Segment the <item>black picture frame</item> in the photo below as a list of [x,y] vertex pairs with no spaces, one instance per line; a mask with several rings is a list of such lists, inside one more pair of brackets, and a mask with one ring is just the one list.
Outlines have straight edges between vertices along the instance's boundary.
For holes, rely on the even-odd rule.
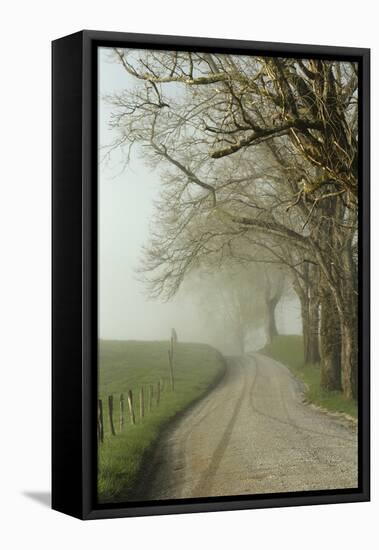
[[[370,133],[370,50],[366,49],[232,40],[135,34],[86,30],[54,41],[52,45],[52,116],[53,195],[52,200],[53,220],[52,363],[52,505],[54,509],[82,519],[90,519],[290,506],[366,501],[370,499],[370,219],[369,193]],[[357,61],[359,68],[360,125],[359,129],[360,151],[359,242],[360,264],[359,288],[360,292],[359,313],[359,485],[357,489],[198,499],[106,505],[96,505],[96,489],[97,327],[97,50],[98,46],[111,46],[194,51],[198,50],[240,54],[265,54],[281,56],[346,59]]]

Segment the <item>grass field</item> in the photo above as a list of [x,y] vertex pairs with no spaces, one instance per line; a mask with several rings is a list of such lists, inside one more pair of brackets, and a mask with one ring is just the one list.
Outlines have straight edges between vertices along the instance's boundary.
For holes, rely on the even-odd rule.
[[276,337],[272,344],[264,348],[261,352],[286,365],[292,371],[295,376],[303,381],[307,385],[306,397],[309,401],[331,411],[345,413],[357,419],[357,405],[355,401],[346,399],[341,392],[335,391],[325,391],[320,388],[320,369],[319,365],[304,365],[303,354],[303,340],[302,336],[292,335],[281,335]]
[[[100,502],[114,502],[128,500],[138,482],[144,460],[148,458],[160,433],[170,420],[203,395],[223,375],[225,364],[222,356],[216,349],[204,344],[178,343],[175,347],[174,371],[175,375],[175,391],[172,391],[169,383],[168,342],[116,341],[107,341],[101,340],[99,344],[99,395],[104,405],[104,442],[100,445],[98,460],[98,497]],[[142,421],[139,415],[139,391],[143,386],[146,404],[149,386],[153,384],[155,393],[158,380],[163,380],[164,386],[159,405],[153,400],[152,410],[146,412]],[[107,405],[107,399],[111,393],[114,397],[114,420],[117,436],[111,436]],[[131,424],[126,398],[127,390],[133,390],[136,415],[136,425]],[[119,401],[120,393],[124,393],[125,401],[125,424],[121,433],[119,426]]]

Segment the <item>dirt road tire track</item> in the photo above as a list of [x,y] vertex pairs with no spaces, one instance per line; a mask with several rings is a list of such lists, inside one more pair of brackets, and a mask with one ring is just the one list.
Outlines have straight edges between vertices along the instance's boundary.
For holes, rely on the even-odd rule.
[[216,388],[200,402],[173,424],[160,441],[139,491],[135,498],[139,500],[155,500],[227,495],[257,494],[307,490],[350,488],[357,486],[357,431],[348,422],[316,410],[303,403],[301,385],[282,364],[258,354],[238,358],[229,358],[226,374]]

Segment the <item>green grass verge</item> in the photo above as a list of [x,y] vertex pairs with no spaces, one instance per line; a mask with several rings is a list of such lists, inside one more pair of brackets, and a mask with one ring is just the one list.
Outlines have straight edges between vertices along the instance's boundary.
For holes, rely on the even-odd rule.
[[[98,498],[100,502],[127,501],[133,491],[141,473],[141,466],[149,456],[163,428],[179,413],[206,393],[209,389],[223,374],[225,367],[224,359],[218,351],[206,344],[178,343],[175,348],[175,391],[171,390],[169,379],[168,352],[169,342],[115,341],[103,341],[99,341],[99,397],[103,400],[104,416],[104,442],[99,446],[98,461]],[[154,398],[151,412],[146,410],[143,420],[139,417],[139,388],[144,387],[145,405],[147,410],[148,390],[150,385],[154,385]],[[114,396],[114,422],[117,436],[111,436],[107,404],[109,394]],[[136,426],[131,424],[126,398],[128,390],[132,390],[136,416]],[[124,393],[125,405],[125,428],[120,432],[119,423],[119,403],[120,393]],[[159,380],[163,380],[164,386],[158,407],[156,403],[156,388]]]
[[292,335],[281,335],[276,337],[271,345],[268,345],[260,352],[286,365],[296,377],[302,380],[307,385],[306,397],[309,401],[331,411],[345,413],[357,419],[357,406],[356,402],[345,398],[341,392],[337,391],[325,391],[320,386],[320,365],[304,365],[303,354],[303,340],[302,336]]

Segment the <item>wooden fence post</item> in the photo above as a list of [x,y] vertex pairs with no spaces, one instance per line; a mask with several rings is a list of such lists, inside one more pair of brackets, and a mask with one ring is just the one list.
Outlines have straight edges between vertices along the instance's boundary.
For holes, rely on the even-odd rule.
[[103,411],[102,400],[98,398],[98,435],[100,442],[103,442],[104,438],[104,434],[103,415]]
[[134,426],[135,424],[135,417],[133,403],[133,395],[131,390],[129,390],[128,393],[128,403],[129,411],[131,419],[131,422]]
[[171,387],[172,391],[174,391],[174,356],[173,339],[171,339],[171,349],[168,350],[169,364],[170,369],[170,373]]
[[109,416],[111,432],[114,437],[116,434],[113,421],[113,395],[109,395],[111,396],[108,396],[108,400]]
[[124,396],[122,392],[120,395],[120,433],[123,429],[124,423]]
[[140,389],[139,401],[140,403],[140,416],[141,422],[144,417],[144,390],[142,386]]
[[156,403],[158,407],[160,400],[160,381],[158,381],[157,386],[157,390]]
[[153,396],[154,394],[153,386],[151,384],[149,387],[148,408],[150,413],[152,409]]

